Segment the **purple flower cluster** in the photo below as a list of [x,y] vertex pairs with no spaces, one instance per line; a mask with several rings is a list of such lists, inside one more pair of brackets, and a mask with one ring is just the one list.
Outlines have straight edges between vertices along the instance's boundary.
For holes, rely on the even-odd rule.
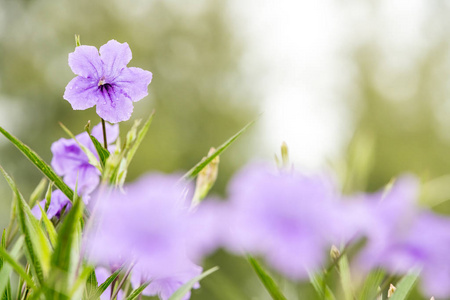
[[128,68],[127,65],[133,56],[127,43],[120,43],[114,40],[110,40],[107,44],[103,45],[98,52],[97,47],[81,45],[76,48],[74,52],[69,54],[69,65],[74,73],[78,76],[71,80],[67,86],[63,97],[71,104],[73,109],[78,110],[83,110],[95,106],[98,115],[105,120],[114,123],[125,121],[129,119],[133,110],[133,103],[140,100],[145,97],[148,93],[147,89],[152,79],[152,73],[139,68],[132,67]]
[[418,183],[412,176],[401,177],[390,190],[368,195],[342,196],[330,176],[318,175],[305,175],[297,172],[272,169],[265,165],[251,165],[237,174],[230,184],[228,201],[207,199],[193,209],[189,208],[192,195],[190,187],[180,182],[177,176],[151,175],[144,177],[137,182],[125,186],[125,191],[111,190],[95,196],[98,209],[94,225],[87,235],[88,260],[113,270],[119,266],[133,267],[131,281],[134,288],[150,280],[150,284],[144,291],[144,295],[157,296],[165,300],[185,283],[201,273],[202,269],[199,265],[204,257],[221,247],[240,255],[249,254],[264,258],[268,265],[286,277],[296,281],[305,280],[312,273],[320,271],[326,265],[331,245],[345,245],[349,247],[365,238],[366,242],[357,255],[351,258],[352,270],[362,275],[375,268],[384,268],[389,274],[402,275],[412,271],[421,272],[421,287],[424,294],[437,297],[450,297],[450,289],[446,283],[450,280],[450,259],[447,254],[450,244],[450,219],[433,213],[417,206]]

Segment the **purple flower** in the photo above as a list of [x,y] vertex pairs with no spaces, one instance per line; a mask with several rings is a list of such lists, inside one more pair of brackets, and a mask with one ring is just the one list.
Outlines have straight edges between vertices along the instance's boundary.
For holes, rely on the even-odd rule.
[[313,176],[309,177],[295,172],[276,171],[262,165],[254,165],[244,169],[233,179],[230,189],[230,215],[228,223],[231,224],[231,231],[226,246],[233,251],[246,252],[256,255],[262,255],[272,267],[291,279],[298,280],[308,278],[308,273],[319,269],[324,261],[332,239],[332,235],[339,232],[339,220],[333,212],[337,205],[338,196],[330,180],[321,176]]
[[[54,190],[51,195],[51,200],[47,212],[46,212],[49,219],[55,217],[60,218],[61,212],[64,208],[66,212],[71,208],[72,205],[69,199],[59,190]],[[33,215],[39,220],[41,219],[42,213],[37,203],[32,209]],[[40,206],[45,210],[46,199],[39,202]]]
[[[90,195],[98,185],[100,180],[100,172],[97,168],[90,164],[87,156],[80,147],[75,140],[62,138],[52,144],[51,149],[53,156],[51,164],[57,174],[63,177],[64,182],[73,189],[77,186],[78,194],[82,196],[85,202],[87,201],[89,193]],[[84,132],[76,136],[77,141],[89,149],[92,153],[98,157],[96,150],[90,138],[86,132]],[[119,132],[118,125],[114,125],[106,124],[107,140],[110,144],[117,139]],[[99,124],[92,129],[91,134],[100,141],[103,141],[103,136],[101,124]]]
[[392,274],[402,275],[412,271],[420,272],[422,290],[429,296],[441,297],[446,298],[450,296],[450,288],[448,284],[450,277],[450,259],[447,254],[450,247],[450,219],[419,208],[417,204],[418,194],[418,181],[411,177],[404,177],[399,179],[389,193],[380,192],[376,194],[363,197],[363,201],[352,204],[358,207],[351,215],[355,217],[359,215],[357,222],[362,234],[367,237],[367,243],[357,259],[357,264],[362,270],[367,272],[376,267],[382,268]]
[[179,271],[185,270],[187,262],[185,244],[187,211],[183,186],[178,184],[179,176],[149,175],[132,184],[125,185],[125,194],[118,190],[112,190],[102,195],[97,195],[95,223],[91,231],[87,232],[87,239],[88,259],[98,264],[105,265],[110,265],[116,262],[126,262],[126,265],[133,264],[153,278],[164,278]]
[[[141,294],[148,296],[158,296],[162,300],[168,300],[173,293],[178,290],[181,286],[202,273],[202,268],[188,261],[185,263],[185,268],[167,276],[163,277],[153,277],[150,272],[143,270],[137,266],[134,269],[132,274],[131,281],[133,288],[137,288],[146,281],[151,281],[149,285],[144,290]],[[181,300],[188,300],[191,296],[189,291]],[[198,281],[194,286],[196,289],[200,287]]]
[[[95,270],[95,273],[98,284],[99,285],[103,284],[112,274],[110,271],[105,268],[101,267],[97,267]],[[111,297],[111,284],[103,293],[100,297],[100,300],[109,300]],[[123,292],[124,291],[120,290],[117,295],[117,300],[119,300],[123,299]]]
[[78,76],[71,80],[67,86],[63,97],[71,104],[73,109],[78,110],[83,110],[92,107],[96,105],[97,114],[102,118],[112,123],[129,120],[133,109],[133,102],[139,101],[148,94],[147,89],[152,79],[152,73],[141,69],[127,66],[133,56],[127,43],[122,44],[114,40],[110,40],[109,42],[101,47],[99,52],[94,46],[83,46],[76,47],[75,51],[69,54],[69,65],[74,73]]

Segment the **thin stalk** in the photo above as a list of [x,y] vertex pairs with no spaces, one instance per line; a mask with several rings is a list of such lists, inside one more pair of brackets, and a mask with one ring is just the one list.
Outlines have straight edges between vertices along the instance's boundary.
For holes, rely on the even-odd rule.
[[107,143],[106,128],[105,121],[102,117],[101,119],[102,124],[103,136],[104,143],[104,147],[107,151]]

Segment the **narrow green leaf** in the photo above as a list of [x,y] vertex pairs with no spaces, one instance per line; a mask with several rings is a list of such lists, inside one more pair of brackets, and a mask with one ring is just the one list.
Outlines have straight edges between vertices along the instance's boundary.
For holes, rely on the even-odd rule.
[[343,253],[339,259],[338,265],[340,273],[340,279],[342,287],[344,294],[344,298],[347,300],[351,300],[354,298],[353,295],[354,294],[353,287],[353,283],[351,277],[350,269],[348,259],[346,255],[344,254]]
[[42,160],[37,153],[36,153],[23,143],[0,126],[0,132],[18,148],[37,168],[51,181],[55,183],[55,184],[69,199],[73,199],[73,192],[63,181],[52,169],[49,165]]
[[94,294],[89,297],[89,300],[96,300],[100,298],[100,297],[103,293],[112,283],[119,275],[123,268],[120,268],[117,270],[102,283],[97,289]]
[[263,284],[266,289],[274,300],[287,300],[287,299],[280,290],[276,283],[258,262],[254,257],[248,256],[248,260],[256,273],[260,280]]
[[168,300],[182,300],[187,293],[192,289],[195,284],[207,276],[211,274],[219,269],[218,267],[214,267],[210,269],[197,276],[186,283],[182,286],[173,294],[171,296]]
[[51,263],[54,271],[52,278],[48,281],[54,291],[58,291],[58,297],[62,297],[65,298],[69,293],[71,287],[69,283],[70,281],[72,269],[72,256],[74,252],[74,247],[73,246],[76,242],[78,228],[82,217],[83,205],[81,198],[77,197],[73,203],[73,206],[62,223],[59,231],[55,249],[51,259]]
[[110,155],[110,152],[102,146],[102,144],[93,136],[88,132],[89,136],[93,143],[96,149],[98,156],[99,154],[100,162],[101,166],[104,168],[106,160]]
[[51,244],[54,248],[56,246],[57,236],[56,230],[53,224],[48,218],[47,214],[38,202],[38,205],[41,211],[41,219],[43,222],[47,231]]
[[385,276],[385,272],[381,269],[377,269],[377,270],[371,272],[368,276],[364,283],[361,293],[360,297],[357,299],[366,300],[373,300],[375,299],[377,294],[378,294],[378,288],[381,284]]
[[98,290],[98,283],[95,272],[95,268],[94,270],[93,268],[87,280],[86,285],[85,294],[87,295],[82,299],[92,299],[99,300],[99,297],[95,298],[94,293],[95,295],[97,288]]
[[36,287],[35,283],[33,281],[29,276],[25,270],[20,264],[20,263],[15,260],[5,249],[1,248],[0,249],[0,256],[3,258],[4,262],[9,264],[27,283],[32,289],[35,289]]
[[219,155],[224,151],[243,133],[252,125],[254,124],[254,121],[253,121],[249,123],[229,139],[219,147],[218,146],[217,150],[210,155],[204,160],[201,161],[197,164],[191,169],[182,177],[185,179],[191,179],[195,178],[200,171],[210,163],[213,159]]
[[[3,256],[2,258],[4,264],[0,271],[0,295],[3,295],[1,299],[10,299],[11,297],[11,293],[10,274],[12,271],[12,266],[4,261]],[[21,258],[19,254],[21,249],[23,245],[23,237],[20,237],[12,248],[10,255],[13,259],[13,260],[17,261]],[[3,247],[1,248],[5,251],[7,250]]]
[[[70,299],[87,299],[84,297],[82,297],[83,293],[84,290],[89,288],[89,281],[92,276],[93,273],[95,278],[95,268],[89,265],[84,267],[81,273],[77,278],[70,293]],[[91,289],[95,290],[97,288],[97,284]]]
[[396,286],[396,289],[392,296],[388,299],[391,300],[403,300],[407,299],[408,294],[410,293],[416,283],[418,278],[418,274],[414,273],[410,273],[410,274],[405,275],[399,282]]
[[127,166],[128,168],[128,166],[132,160],[136,152],[142,141],[147,133],[152,121],[155,112],[153,110],[151,114],[149,117],[146,122],[140,130],[135,141],[128,151],[126,156]]
[[42,284],[44,280],[44,273],[48,268],[48,261],[47,259],[50,255],[50,245],[43,231],[35,217],[33,215],[30,208],[18,190],[16,184],[0,165],[0,170],[10,186],[14,193],[17,206],[17,210],[16,211],[20,228],[25,237],[25,243],[26,253],[28,261],[32,267],[39,282]]
[[48,181],[44,178],[43,177],[37,186],[32,193],[30,197],[29,206],[32,207],[34,206],[37,201],[42,199],[42,195],[45,189],[47,182]]
[[[133,300],[137,298],[142,292],[150,283],[151,282],[146,282],[132,292],[126,299],[127,300]],[[171,300],[170,297],[169,300]]]
[[329,287],[326,283],[324,279],[323,275],[315,274],[314,275],[310,275],[310,281],[315,290],[320,297],[321,299],[328,300],[336,300],[335,296],[334,295]]

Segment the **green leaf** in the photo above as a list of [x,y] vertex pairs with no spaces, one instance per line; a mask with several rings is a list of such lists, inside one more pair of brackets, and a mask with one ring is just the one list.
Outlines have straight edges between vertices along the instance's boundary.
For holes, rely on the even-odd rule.
[[310,281],[318,295],[319,295],[321,299],[328,300],[336,300],[335,296],[334,295],[329,287],[326,283],[323,275],[315,274],[314,275],[310,275]]
[[48,181],[44,178],[43,177],[37,186],[32,193],[30,197],[29,206],[32,207],[34,206],[37,201],[42,199],[42,195],[45,189],[47,182]]
[[201,161],[197,164],[182,177],[185,179],[192,179],[196,177],[200,171],[208,165],[213,159],[219,155],[224,151],[243,133],[252,125],[254,124],[254,121],[253,121],[249,123],[229,139],[219,147],[210,155],[204,160]]
[[357,299],[366,300],[373,300],[375,299],[377,294],[378,294],[378,288],[381,284],[385,275],[385,273],[382,269],[378,269],[376,270],[371,272],[368,276],[364,283],[361,293],[360,297]]
[[[2,295],[2,300],[7,300],[11,299],[11,291],[10,274],[12,271],[12,266],[5,261],[2,255],[0,259],[2,262],[2,266],[0,269],[0,295]],[[16,242],[11,251],[10,254],[13,260],[17,261],[21,258],[19,254],[23,244],[23,239],[21,236]],[[2,238],[2,245],[1,248],[6,252],[6,239],[3,239],[5,237],[5,233]]]
[[51,181],[70,199],[74,198],[73,197],[73,192],[63,181],[52,169],[52,168],[39,157],[37,153],[36,153],[23,143],[0,126],[0,132],[16,146],[35,166]]
[[258,262],[254,257],[248,256],[248,260],[256,273],[260,280],[263,284],[266,289],[274,300],[287,300],[287,299],[280,290],[276,283]]
[[171,296],[168,300],[182,300],[187,293],[192,289],[195,284],[207,276],[211,274],[219,269],[218,267],[214,267],[210,269],[197,276],[186,283],[182,286],[173,294]]
[[120,268],[117,270],[102,283],[97,289],[94,294],[93,294],[87,299],[92,300],[98,300],[103,293],[114,281],[119,275],[123,268]]
[[[126,299],[127,300],[133,300],[137,298],[142,292],[150,283],[151,282],[146,282],[132,292]],[[170,297],[169,300],[171,300]]]
[[41,219],[43,222],[45,226],[52,246],[54,247],[56,246],[57,236],[56,230],[53,224],[48,218],[47,214],[38,202],[38,205],[41,211]]
[[355,297],[353,297],[354,292],[353,291],[353,287],[354,283],[352,282],[349,264],[347,256],[343,253],[339,259],[338,265],[339,269],[341,283],[344,294],[344,298],[347,300],[351,300]]
[[[3,259],[5,263],[9,264],[17,273],[23,279],[27,282],[28,286],[32,288],[32,289],[36,289],[37,288],[33,280],[32,279],[23,268],[18,261],[13,257],[18,255],[16,254],[18,253],[20,248],[19,249],[13,249],[13,255],[8,254],[8,253],[4,248],[0,248],[0,255]],[[17,248],[17,245],[21,246],[20,243],[18,244],[17,243],[15,248]],[[7,278],[10,276],[6,276]],[[1,276],[0,279],[2,278]]]
[[84,291],[90,288],[91,288],[94,292],[97,287],[97,283],[96,278],[95,281],[95,286],[91,286],[89,285],[89,281],[92,276],[93,273],[95,278],[95,267],[93,266],[88,265],[88,266],[83,267],[81,274],[77,277],[72,289],[70,292],[70,299],[86,299],[86,297],[82,297]]
[[87,280],[85,292],[86,296],[82,298],[84,299],[88,299],[99,300],[99,297],[95,297],[94,294],[95,294],[97,289],[98,289],[98,283],[95,272],[95,268],[94,270],[93,268]]
[[49,242],[39,223],[33,215],[30,208],[17,188],[16,184],[0,165],[0,170],[13,191],[17,208],[16,212],[20,228],[25,237],[25,246],[27,259],[40,283],[42,284],[44,280],[44,274],[48,272],[49,264],[49,259],[51,251],[50,243]]
[[57,291],[57,293],[51,298],[56,299],[60,298],[64,299],[68,299],[69,292],[71,288],[70,281],[72,273],[75,271],[72,263],[73,261],[73,256],[76,247],[72,246],[77,243],[78,235],[78,230],[81,221],[83,209],[83,203],[80,197],[76,197],[73,203],[73,206],[62,223],[59,231],[55,249],[51,259],[52,269],[53,269],[52,276],[49,281],[49,285],[51,286],[53,291]]
[[396,289],[392,296],[388,299],[391,300],[403,300],[407,299],[408,294],[410,293],[416,283],[418,278],[418,274],[414,273],[410,273],[410,274],[405,275],[399,282],[396,286]]
[[127,166],[128,167],[134,156],[137,150],[148,131],[149,128],[152,122],[153,117],[155,112],[153,110],[151,114],[149,117],[146,122],[140,130],[135,141],[131,147],[129,149],[126,156]]
[[110,152],[102,146],[102,144],[93,136],[88,132],[89,136],[95,147],[98,155],[99,155],[100,161],[101,166],[104,168],[106,160],[110,155]]

